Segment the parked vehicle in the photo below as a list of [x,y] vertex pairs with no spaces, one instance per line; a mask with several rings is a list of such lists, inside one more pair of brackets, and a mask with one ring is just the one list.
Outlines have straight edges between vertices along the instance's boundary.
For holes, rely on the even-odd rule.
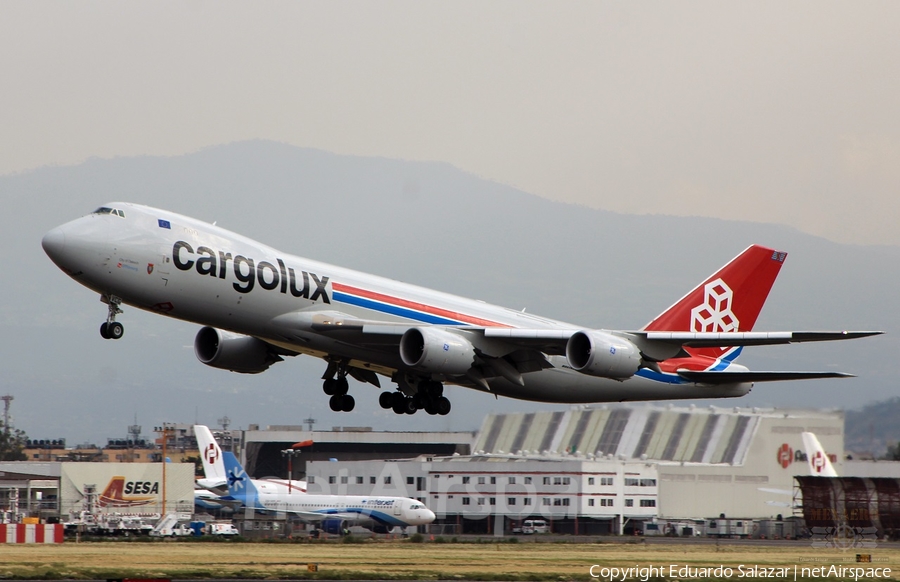
[[544,534],[550,531],[546,521],[542,519],[536,519],[532,520],[530,519],[524,521],[522,527],[522,534]]
[[211,535],[234,536],[240,535],[239,531],[232,523],[215,523],[211,524],[207,524],[207,534]]

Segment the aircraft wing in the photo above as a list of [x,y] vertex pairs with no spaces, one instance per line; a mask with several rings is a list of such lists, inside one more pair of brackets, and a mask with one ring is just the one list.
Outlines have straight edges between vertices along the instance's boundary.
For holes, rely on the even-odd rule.
[[662,342],[676,344],[689,347],[727,347],[769,345],[854,339],[881,334],[881,331],[819,331],[811,332],[807,331],[755,332],[678,332],[640,331],[625,333],[653,342]]
[[[661,360],[680,355],[683,347],[725,347],[775,345],[794,343],[845,340],[871,336],[884,333],[880,331],[805,331],[793,332],[789,331],[769,332],[674,332],[644,331],[616,331],[610,330],[609,333],[631,341],[646,355],[655,360]],[[532,329],[510,328],[484,328],[483,333],[486,338],[493,338],[511,343],[518,346],[539,349],[547,354],[563,355],[568,338],[579,330],[575,329]]]
[[[765,332],[685,332],[663,331],[626,331],[604,330],[608,333],[625,339],[635,344],[647,362],[659,361],[687,355],[683,348],[753,346],[855,339],[884,333],[880,331],[787,331]],[[290,341],[303,341],[304,334],[314,333],[327,335],[357,345],[375,349],[396,350],[404,333],[412,328],[429,327],[429,324],[398,323],[357,318],[338,311],[306,311],[287,313],[271,321],[281,330],[284,338]],[[512,355],[520,371],[530,371],[549,366],[537,352],[548,355],[564,355],[569,337],[578,332],[578,328],[548,328],[540,329],[522,328],[434,325],[472,339],[480,355],[495,359]],[[821,378],[846,377],[847,374],[828,372],[703,372],[685,371],[678,373],[684,378],[698,383],[719,384]],[[377,379],[367,377],[356,378],[377,385]]]

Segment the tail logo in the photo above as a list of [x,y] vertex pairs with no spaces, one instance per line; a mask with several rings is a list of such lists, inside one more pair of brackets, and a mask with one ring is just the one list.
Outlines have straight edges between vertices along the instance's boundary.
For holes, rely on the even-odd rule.
[[817,473],[821,473],[825,467],[826,464],[825,457],[821,451],[816,451],[816,452],[812,459],[812,465]]
[[237,492],[243,489],[245,485],[246,474],[242,468],[234,468],[229,472],[228,479],[229,488]]
[[204,450],[204,456],[209,464],[213,464],[217,461],[219,456],[217,447],[214,443],[210,443]]
[[733,291],[719,278],[704,285],[704,299],[702,304],[695,307],[691,310],[691,330],[695,332],[729,332],[738,331],[739,321],[732,310],[733,300]]

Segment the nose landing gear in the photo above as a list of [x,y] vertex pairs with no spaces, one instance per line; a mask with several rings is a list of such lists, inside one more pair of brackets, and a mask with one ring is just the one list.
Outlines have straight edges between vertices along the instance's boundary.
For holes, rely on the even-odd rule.
[[124,328],[122,324],[115,321],[117,315],[124,312],[118,307],[122,301],[119,297],[112,295],[107,296],[103,295],[100,300],[108,305],[108,314],[107,321],[100,325],[100,335],[105,339],[120,339],[124,333]]

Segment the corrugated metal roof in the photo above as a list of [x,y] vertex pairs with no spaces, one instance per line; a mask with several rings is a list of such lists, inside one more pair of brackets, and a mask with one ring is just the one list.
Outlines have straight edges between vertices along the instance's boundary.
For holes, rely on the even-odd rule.
[[[575,408],[565,411],[489,415],[482,426],[475,449],[488,453],[548,452],[555,456],[575,453],[622,456],[637,459],[645,455],[649,460],[742,464],[762,417],[785,416],[783,411],[740,409],[646,406],[624,406]],[[809,410],[810,417],[829,414]]]

